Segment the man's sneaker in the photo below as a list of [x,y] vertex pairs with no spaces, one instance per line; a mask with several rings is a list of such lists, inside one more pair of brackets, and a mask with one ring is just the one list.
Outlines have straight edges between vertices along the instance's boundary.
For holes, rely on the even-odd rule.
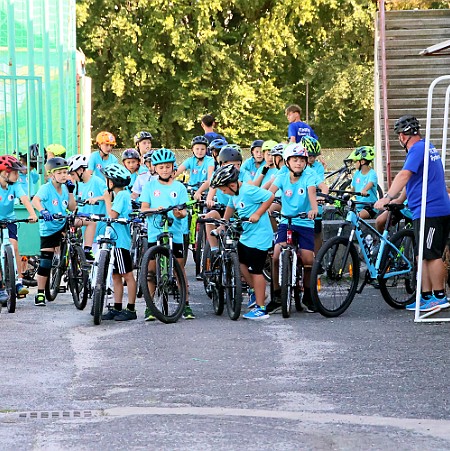
[[[416,302],[414,302],[406,306],[406,310],[413,311],[415,311],[416,307]],[[421,297],[420,300],[420,310],[422,311],[423,306],[425,306],[431,299],[426,300]]]
[[8,293],[7,293],[6,289],[0,289],[0,302],[3,303],[8,301],[9,297]]
[[120,313],[121,315],[122,310],[118,310],[113,308],[109,308],[108,312],[102,315],[102,320],[114,320]]
[[114,320],[117,321],[124,321],[135,320],[137,319],[137,315],[136,311],[132,311],[128,309],[123,309],[119,314],[114,317]]
[[196,280],[198,281],[202,281],[203,279],[202,275],[201,274],[197,274],[196,276]]
[[266,307],[266,313],[269,314],[279,313],[281,310],[281,302],[278,302],[279,301],[279,297],[277,302],[277,300],[275,298],[269,302]]
[[256,304],[256,297],[255,292],[253,288],[250,288],[249,291],[249,299],[247,304],[247,308],[249,308],[249,309],[255,306]]
[[43,293],[39,293],[35,295],[35,299],[34,304],[35,302],[35,306],[46,306],[45,296]]
[[145,310],[144,316],[145,321],[155,321],[156,319],[156,318],[148,307],[147,306]]
[[304,291],[303,297],[301,301],[301,306],[306,313],[314,313],[317,311],[315,307],[310,294],[308,295],[310,296],[305,296],[305,292]]
[[420,307],[420,311],[426,312],[434,310],[438,308],[444,309],[450,307],[450,304],[445,296],[443,299],[438,299],[433,295],[428,301],[426,304]]
[[256,306],[256,307],[247,313],[243,315],[243,318],[253,320],[260,320],[267,319],[270,317],[267,313],[265,308],[261,308],[260,306]]
[[29,292],[29,290],[25,287],[20,282],[16,284],[16,291],[17,295],[22,296],[26,296]]
[[188,305],[186,305],[183,314],[183,318],[186,319],[195,319],[195,316],[190,306]]
[[91,262],[95,261],[95,256],[92,250],[85,250],[84,252],[86,260],[89,262]]

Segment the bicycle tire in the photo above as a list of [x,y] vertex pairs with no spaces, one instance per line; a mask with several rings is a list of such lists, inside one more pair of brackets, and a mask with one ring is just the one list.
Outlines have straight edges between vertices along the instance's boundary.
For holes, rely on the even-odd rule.
[[65,264],[65,258],[67,250],[67,243],[63,242],[60,247],[59,261],[57,266],[52,266],[49,277],[47,279],[45,287],[45,293],[46,299],[50,302],[54,301],[57,296],[61,282],[62,277],[66,269]]
[[[311,275],[311,295],[316,308],[324,317],[336,317],[342,314],[350,305],[356,293],[359,279],[360,264],[357,251],[353,243],[349,242],[348,238],[337,236],[328,240],[319,251],[312,268]],[[343,262],[344,253],[349,245],[348,258]]]
[[194,253],[195,260],[196,276],[201,275],[202,271],[202,258],[205,246],[207,239],[206,241],[205,225],[197,223],[198,227],[197,235],[195,247],[195,255]]
[[240,265],[237,253],[236,251],[229,252],[226,260],[224,263],[225,276],[226,284],[224,288],[227,311],[230,319],[237,320],[240,315],[242,303],[242,289]]
[[105,298],[106,292],[106,283],[108,275],[108,270],[110,255],[109,250],[102,249],[99,256],[98,263],[97,271],[97,275],[93,291],[93,318],[95,326],[101,324]]
[[215,272],[212,272],[211,263],[211,254],[209,241],[207,241],[203,251],[202,262],[202,278],[205,292],[212,301],[214,314],[218,316],[223,314],[225,304],[224,297],[224,289],[221,282],[221,272],[219,267]]
[[[136,280],[139,281],[143,257],[148,248],[148,239],[145,237],[141,237],[139,241],[138,256],[138,261],[136,275]],[[137,285],[137,292],[136,294],[137,298],[142,298],[143,295],[141,286],[138,282]]]
[[381,294],[386,303],[390,306],[397,309],[403,309],[409,304],[415,301],[417,265],[416,262],[414,233],[412,229],[402,229],[393,235],[390,241],[394,245],[406,256],[412,265],[411,271],[406,274],[385,278],[382,276],[393,267],[401,270],[406,264],[401,257],[388,246],[384,249],[380,267],[380,275],[378,279]]
[[209,298],[212,298],[211,292],[208,289],[211,276],[210,271],[211,273],[211,253],[210,246],[209,242],[206,242],[202,258],[202,276],[203,284],[205,291],[205,292]]
[[266,281],[267,282],[272,283],[272,253],[270,252],[268,252],[266,258],[266,259],[263,270],[263,275]]
[[16,308],[17,293],[16,292],[16,275],[14,265],[14,252],[11,245],[7,245],[9,246],[5,246],[5,254],[4,259],[5,263],[4,274],[4,278],[5,288],[8,294],[8,299],[6,304],[8,313],[14,313]]
[[132,237],[131,242],[130,253],[132,264],[132,268],[137,270],[138,266],[139,254],[139,230],[137,226],[134,226],[132,232]]
[[280,291],[281,309],[283,318],[290,318],[292,295],[292,258],[290,250],[286,250],[281,252],[280,259],[280,266],[281,276],[280,285],[281,293]]
[[87,268],[87,263],[84,251],[80,245],[71,246],[70,257],[70,262],[68,270],[68,283],[72,296],[75,307],[79,310],[83,310],[86,306],[89,293],[88,284],[89,275]]
[[[156,318],[162,322],[167,324],[176,322],[181,316],[185,307],[187,294],[186,283],[182,269],[176,258],[172,256],[173,270],[174,276],[171,280],[163,267],[167,262],[163,261],[169,259],[169,249],[163,246],[154,246],[149,248],[143,257],[140,280],[143,294],[147,306]],[[149,264],[151,260],[155,260],[156,264],[155,283],[155,292],[151,295],[149,284]],[[173,300],[169,301],[171,296],[173,296]]]

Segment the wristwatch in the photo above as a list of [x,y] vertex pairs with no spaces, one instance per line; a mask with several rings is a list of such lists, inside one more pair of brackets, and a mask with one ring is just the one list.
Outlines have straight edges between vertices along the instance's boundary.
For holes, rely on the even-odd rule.
[[391,196],[387,193],[385,193],[383,197],[386,198],[390,199],[388,200],[392,200],[395,198]]

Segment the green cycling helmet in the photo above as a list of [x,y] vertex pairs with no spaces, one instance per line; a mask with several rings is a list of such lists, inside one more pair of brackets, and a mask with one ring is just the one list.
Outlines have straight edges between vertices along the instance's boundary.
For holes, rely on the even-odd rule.
[[263,152],[272,150],[272,148],[278,144],[276,141],[272,140],[266,140],[268,141],[264,141],[262,145],[262,150]]
[[303,144],[304,148],[308,151],[308,155],[317,157],[317,156],[321,155],[321,146],[318,140],[311,136],[307,135],[306,135],[302,137],[300,142]]
[[373,147],[369,146],[362,146],[357,148],[348,156],[346,160],[357,161],[365,160],[368,161],[373,161],[375,157],[375,151]]

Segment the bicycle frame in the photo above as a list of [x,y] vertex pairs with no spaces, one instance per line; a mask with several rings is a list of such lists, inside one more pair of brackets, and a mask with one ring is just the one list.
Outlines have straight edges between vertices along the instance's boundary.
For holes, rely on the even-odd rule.
[[6,226],[0,228],[1,240],[0,250],[1,256],[1,262],[2,278],[4,277],[5,265],[5,252],[6,252],[5,248],[8,246],[12,249],[12,253],[14,257],[13,260],[14,270],[15,276],[15,280],[17,280],[18,274],[16,262],[15,257],[14,250],[9,240],[9,233],[7,228]]

